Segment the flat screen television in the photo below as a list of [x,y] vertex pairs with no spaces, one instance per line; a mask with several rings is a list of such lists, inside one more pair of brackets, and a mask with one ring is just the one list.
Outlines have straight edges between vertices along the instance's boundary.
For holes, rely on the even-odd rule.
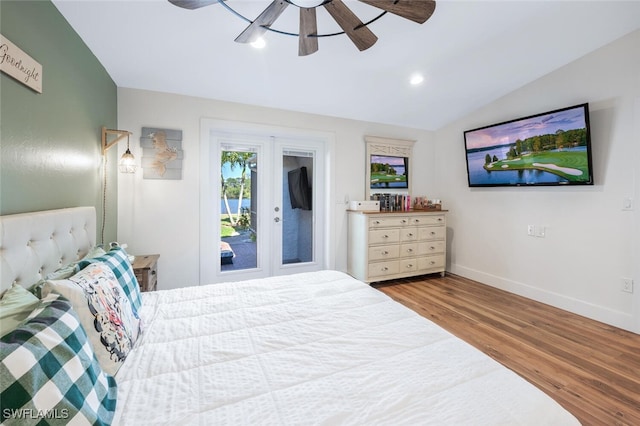
[[464,135],[469,187],[510,186],[567,185],[593,185],[593,177],[588,103],[586,103],[465,131]]
[[370,157],[370,189],[404,189],[408,188],[409,181],[408,177],[409,169],[409,157],[372,154]]
[[305,210],[312,210],[312,190],[308,183],[307,168],[304,166],[288,172],[288,184],[291,206],[292,210],[298,208]]

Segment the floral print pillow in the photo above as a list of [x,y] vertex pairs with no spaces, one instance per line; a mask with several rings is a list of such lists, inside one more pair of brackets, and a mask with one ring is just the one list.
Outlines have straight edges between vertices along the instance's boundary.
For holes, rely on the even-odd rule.
[[51,292],[58,293],[70,300],[91,342],[102,369],[110,375],[114,375],[122,364],[133,347],[138,336],[140,328],[140,323],[132,308],[131,303],[108,264],[102,263],[93,263],[85,268],[75,275],[65,280],[50,280],[45,283],[43,290],[44,297]]

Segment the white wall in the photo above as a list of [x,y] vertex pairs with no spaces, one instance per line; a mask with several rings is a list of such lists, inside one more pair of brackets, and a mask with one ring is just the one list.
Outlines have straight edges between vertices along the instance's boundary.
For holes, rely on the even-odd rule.
[[[201,236],[199,230],[200,124],[202,118],[208,118],[333,133],[335,137],[334,169],[335,175],[330,196],[334,206],[333,211],[329,266],[346,272],[347,226],[344,199],[362,200],[365,192],[365,135],[417,140],[414,148],[415,164],[421,164],[413,172],[417,192],[426,194],[434,189],[433,162],[433,132],[286,111],[163,93],[122,88],[118,90],[118,121],[120,129],[132,131],[131,150],[139,161],[141,154],[139,140],[142,127],[153,127],[182,130],[184,155],[182,180],[144,180],[140,171],[134,175],[120,175],[118,182],[118,240],[129,244],[129,252],[136,254],[159,253],[159,289],[199,285],[199,243]],[[125,147],[119,145],[120,155]]]
[[[639,131],[633,116],[640,117],[640,31],[636,31],[500,99],[464,118],[436,132],[436,156],[447,161],[437,161],[439,185],[451,211],[449,218],[450,236],[450,271],[620,327],[640,332],[639,226],[638,221],[640,164]],[[595,185],[588,187],[503,188],[468,189],[462,131],[473,128],[589,101],[590,107]],[[546,238],[537,238],[527,236],[527,224],[546,226]],[[636,287],[634,295],[621,291],[620,277],[634,277]],[[635,211],[622,211],[622,204],[625,197],[635,198]]]

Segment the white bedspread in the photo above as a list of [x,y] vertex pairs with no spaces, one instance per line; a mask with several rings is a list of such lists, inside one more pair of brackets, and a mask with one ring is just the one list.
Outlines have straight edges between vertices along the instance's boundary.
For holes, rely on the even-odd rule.
[[116,376],[119,388],[116,424],[133,425],[313,425],[431,424],[440,425],[563,425],[578,424],[576,419],[540,390],[469,345],[378,291],[340,272],[325,271],[314,273],[162,291],[144,294],[143,316],[146,326],[143,337]]

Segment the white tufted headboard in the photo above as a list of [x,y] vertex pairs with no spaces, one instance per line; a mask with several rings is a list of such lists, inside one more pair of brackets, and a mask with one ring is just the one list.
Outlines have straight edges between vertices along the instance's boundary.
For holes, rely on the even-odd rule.
[[94,207],[76,207],[70,208],[0,216],[0,291],[8,288],[15,282],[25,287],[29,287],[48,274],[67,264],[80,259],[96,244],[96,212]]

